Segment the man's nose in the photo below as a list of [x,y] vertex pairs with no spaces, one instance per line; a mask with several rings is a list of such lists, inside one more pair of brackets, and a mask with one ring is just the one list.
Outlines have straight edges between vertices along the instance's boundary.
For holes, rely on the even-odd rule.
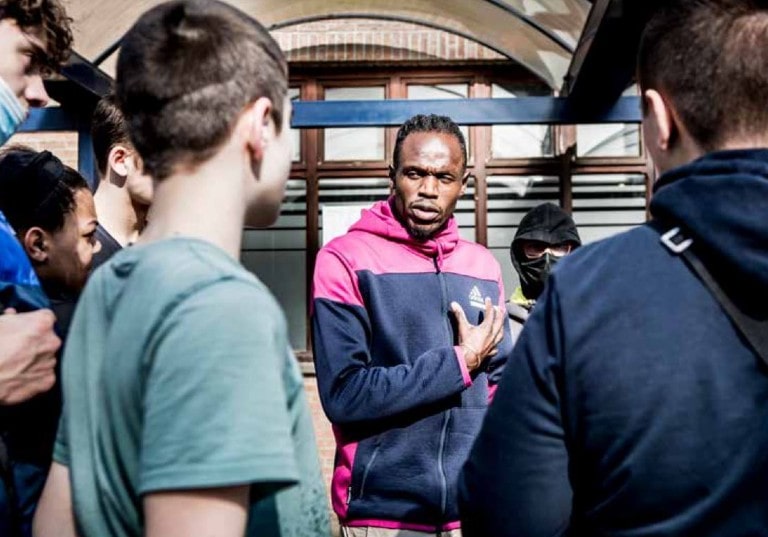
[[422,180],[419,191],[419,194],[425,197],[431,197],[436,198],[439,194],[439,181],[435,176],[431,175],[426,175]]
[[50,99],[45,89],[42,78],[39,74],[28,76],[28,83],[24,92],[24,97],[27,102],[29,107],[36,107],[38,108],[45,107],[48,103]]

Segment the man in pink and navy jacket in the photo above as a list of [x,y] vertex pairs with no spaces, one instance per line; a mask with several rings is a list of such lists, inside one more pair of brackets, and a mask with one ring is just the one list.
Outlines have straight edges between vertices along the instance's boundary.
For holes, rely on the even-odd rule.
[[318,254],[314,277],[312,325],[316,371],[322,405],[334,427],[337,449],[331,498],[345,537],[409,535],[461,535],[456,495],[458,474],[467,457],[512,346],[503,305],[505,299],[500,266],[486,248],[460,238],[453,211],[467,184],[465,140],[457,125],[447,117],[417,115],[406,122],[398,132],[390,174],[393,196],[372,206],[346,234],[330,242]]

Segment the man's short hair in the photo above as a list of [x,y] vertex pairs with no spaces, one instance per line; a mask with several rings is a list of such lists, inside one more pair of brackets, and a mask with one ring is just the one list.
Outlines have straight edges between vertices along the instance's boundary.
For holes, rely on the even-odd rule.
[[40,28],[46,41],[46,52],[45,57],[36,59],[43,67],[53,71],[58,71],[60,67],[69,57],[73,38],[70,26],[72,19],[68,17],[62,4],[57,0],[0,0],[0,19],[8,19],[15,20],[19,27],[25,31]]
[[401,148],[403,143],[407,136],[413,133],[439,133],[451,135],[456,138],[460,146],[462,153],[462,169],[465,170],[467,163],[467,152],[465,139],[458,125],[449,117],[432,114],[428,115],[418,114],[407,120],[399,129],[397,134],[395,146],[393,152],[392,167],[395,172],[399,169],[400,165]]
[[91,122],[91,132],[93,149],[99,171],[103,177],[107,174],[109,155],[110,151],[115,145],[122,144],[131,146],[128,131],[127,123],[122,113],[118,107],[114,93],[110,93],[101,98],[94,109]]
[[287,92],[287,63],[278,45],[263,26],[236,8],[215,0],[183,0],[164,3],[146,12],[124,37],[118,60],[116,92],[118,104],[126,118],[132,143],[142,158],[145,171],[158,181],[167,178],[178,165],[193,166],[209,159],[228,138],[236,120],[246,106],[263,96],[272,100],[272,116],[278,130],[282,127],[283,102]]
[[661,3],[644,30],[638,55],[638,78],[642,90],[655,89],[670,101],[690,135],[707,152],[723,146],[727,140],[753,136],[766,137],[768,127],[768,2],[757,0],[671,0]]
[[89,189],[86,181],[77,171],[65,165],[56,157],[48,151],[38,152],[26,146],[12,145],[0,150],[0,208],[11,225],[18,233],[36,226],[50,232],[56,232],[63,227],[66,215],[74,211],[76,207],[75,194],[80,189]]

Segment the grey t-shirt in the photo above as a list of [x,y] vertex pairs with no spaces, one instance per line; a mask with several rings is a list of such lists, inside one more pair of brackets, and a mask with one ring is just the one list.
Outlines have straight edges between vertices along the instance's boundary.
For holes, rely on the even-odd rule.
[[64,410],[53,458],[70,469],[76,520],[82,537],[139,536],[143,534],[142,495],[158,491],[252,484],[247,535],[328,536],[327,502],[320,474],[312,425],[298,366],[289,348],[286,325],[282,311],[266,287],[221,250],[200,240],[177,238],[122,250],[95,272],[84,291],[70,331],[63,366]]

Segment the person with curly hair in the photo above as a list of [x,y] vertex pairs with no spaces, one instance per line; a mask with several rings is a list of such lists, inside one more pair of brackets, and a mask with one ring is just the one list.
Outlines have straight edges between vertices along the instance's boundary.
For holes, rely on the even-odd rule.
[[[29,261],[4,215],[0,211],[0,408],[17,405],[51,389],[55,381],[55,354],[61,344],[53,329],[55,318]],[[27,116],[30,107],[44,107],[49,99],[42,82],[43,76],[59,69],[69,55],[72,42],[71,21],[59,0],[0,0],[0,146],[10,138]],[[29,476],[20,475],[16,466],[13,471],[5,449],[0,449],[0,466],[3,470],[0,486],[0,535],[13,537],[30,535],[32,515],[42,483],[31,484]],[[6,447],[4,442],[0,442],[0,448]]]

